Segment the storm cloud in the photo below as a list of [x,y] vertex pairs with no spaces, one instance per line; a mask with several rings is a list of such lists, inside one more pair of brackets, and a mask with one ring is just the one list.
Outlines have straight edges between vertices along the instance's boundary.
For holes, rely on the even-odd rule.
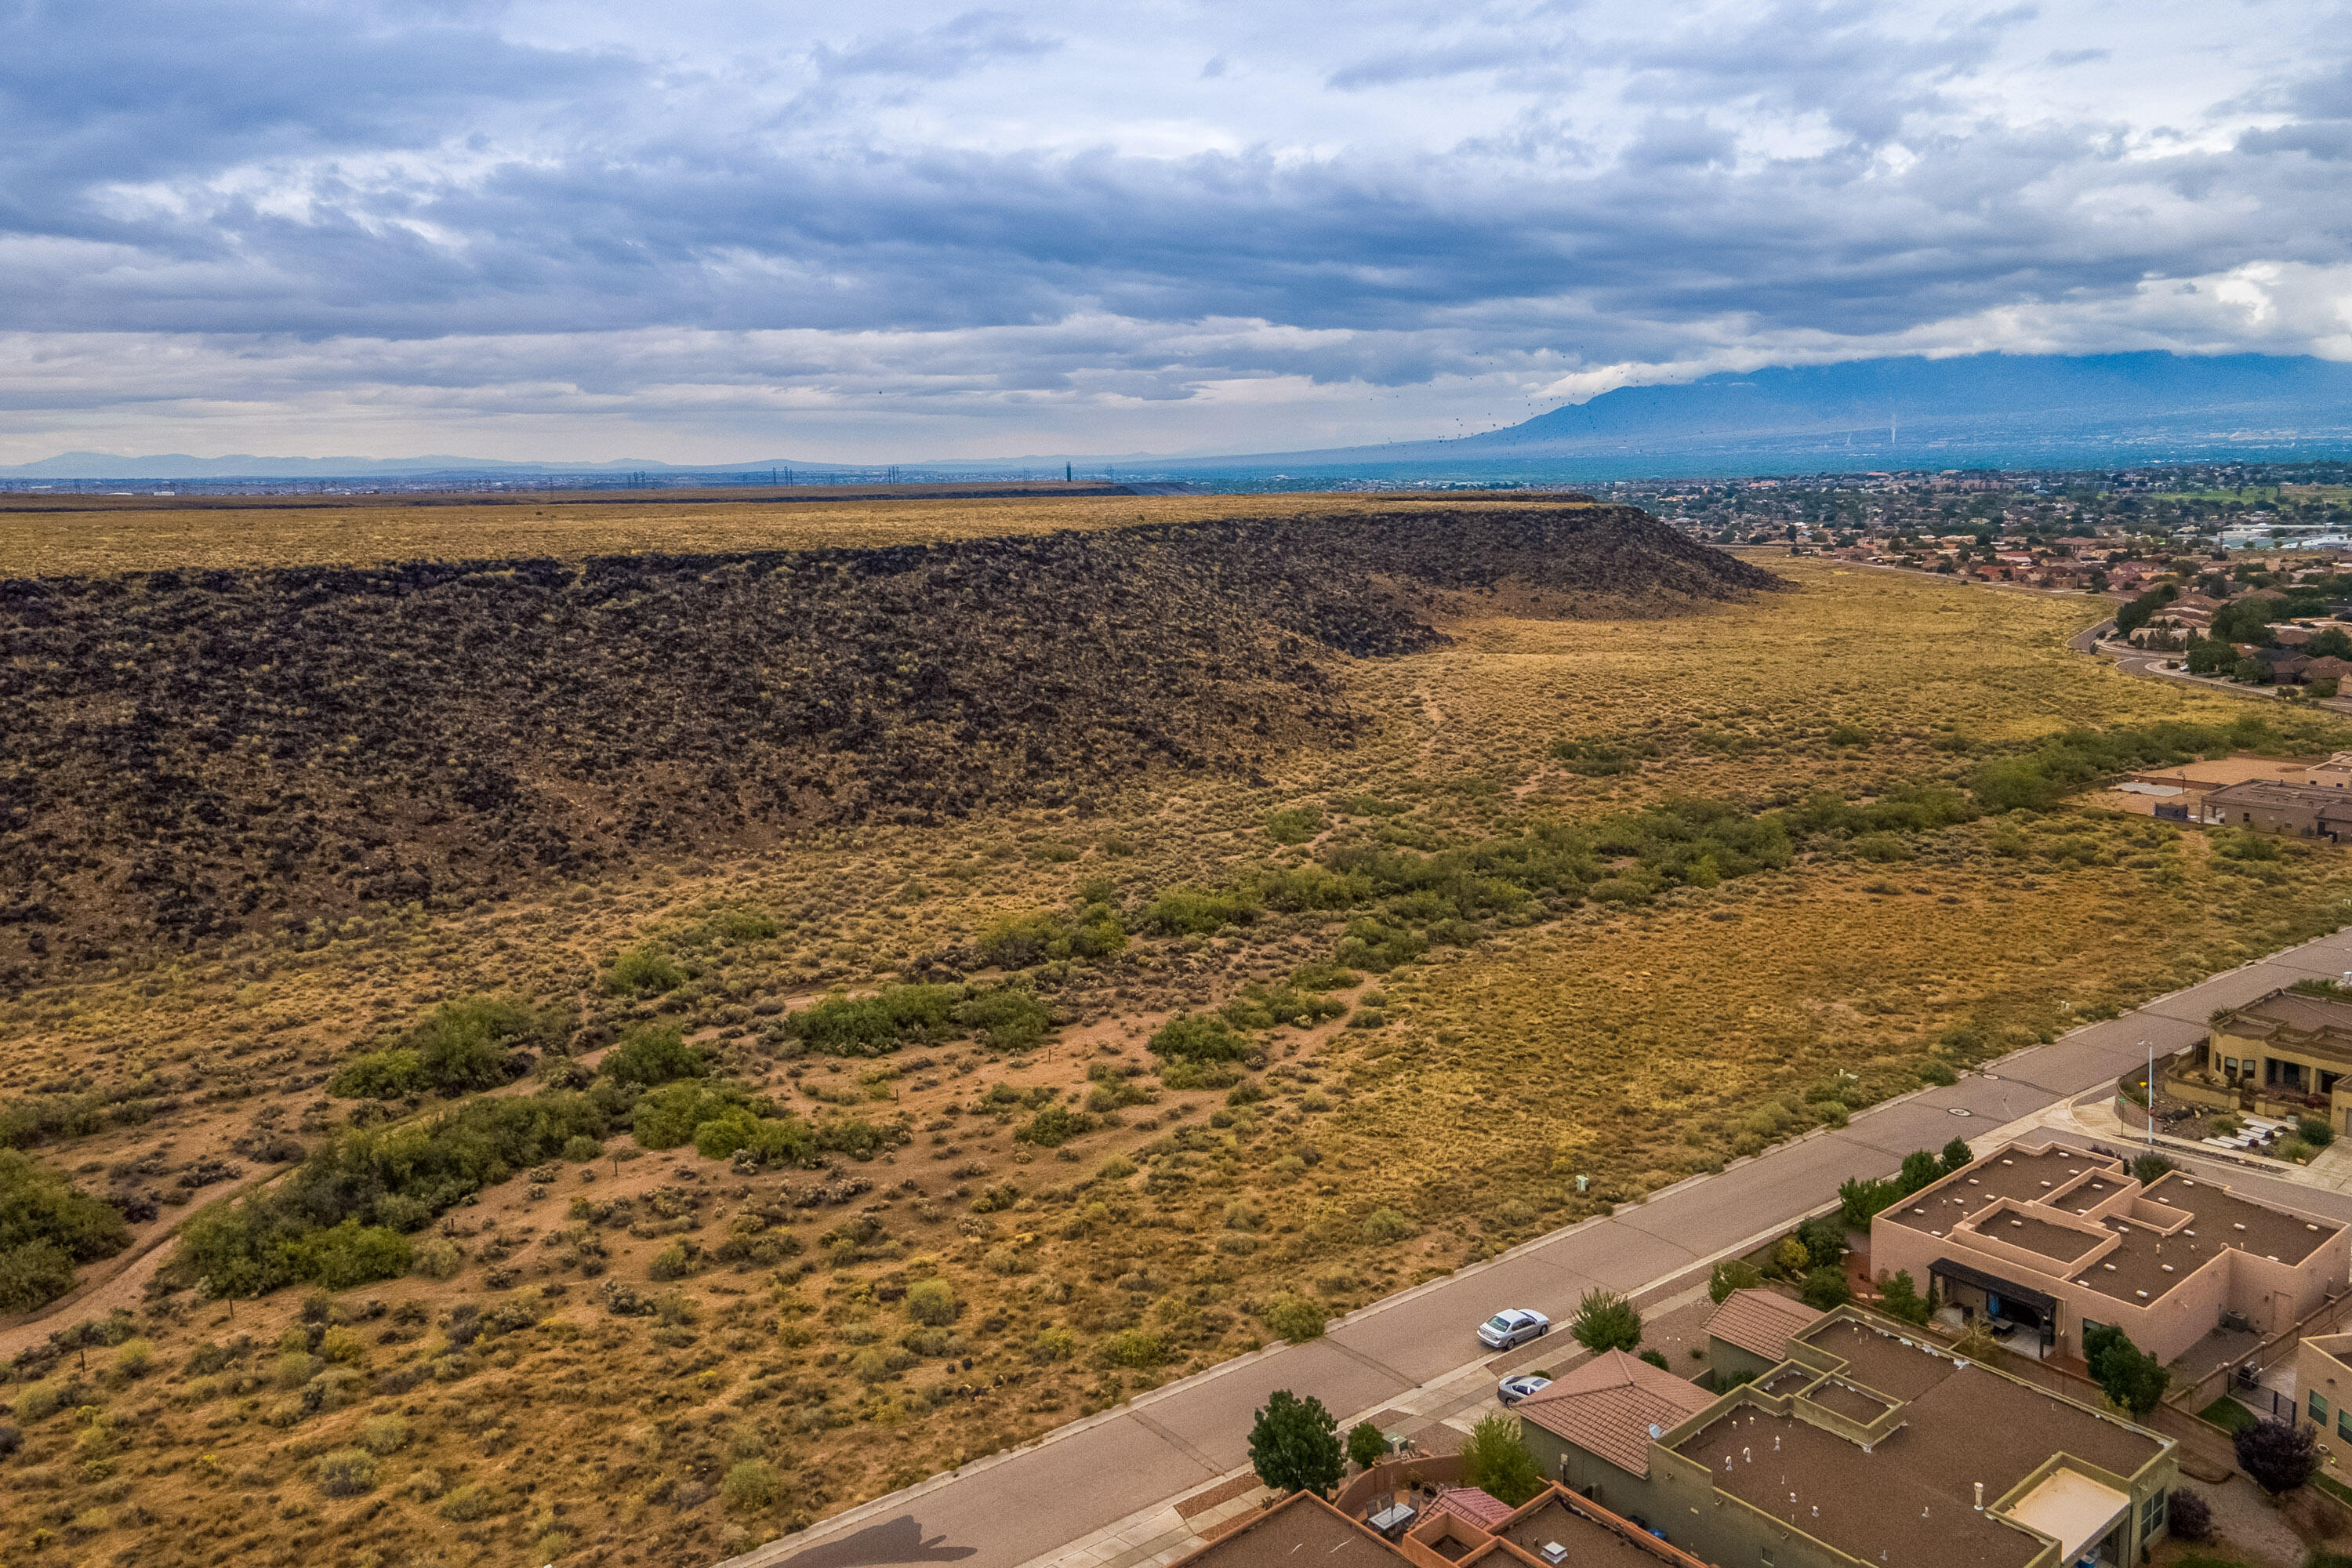
[[1895,353],[2143,350],[2352,353],[2352,16],[2341,4],[1706,5],[801,5],[142,0],[98,7],[18,1],[0,65],[0,461],[71,447],[559,458],[918,459],[1037,451],[1271,449],[1483,428],[1630,382]]

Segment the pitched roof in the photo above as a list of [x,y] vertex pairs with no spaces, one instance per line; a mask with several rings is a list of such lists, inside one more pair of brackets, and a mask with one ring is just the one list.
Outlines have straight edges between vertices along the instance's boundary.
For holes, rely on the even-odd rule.
[[1491,1533],[1514,1512],[1510,1506],[1480,1489],[1469,1487],[1446,1487],[1440,1489],[1431,1506],[1433,1510],[1450,1512]]
[[1708,1334],[1773,1363],[1784,1359],[1788,1340],[1807,1331],[1822,1320],[1824,1314],[1800,1302],[1764,1289],[1743,1289],[1733,1291],[1711,1316],[1706,1327]]
[[1611,1350],[1572,1369],[1546,1388],[1521,1400],[1515,1408],[1522,1417],[1629,1473],[1647,1477],[1650,1426],[1669,1427],[1711,1405],[1716,1396],[1667,1371],[1658,1369],[1624,1352]]

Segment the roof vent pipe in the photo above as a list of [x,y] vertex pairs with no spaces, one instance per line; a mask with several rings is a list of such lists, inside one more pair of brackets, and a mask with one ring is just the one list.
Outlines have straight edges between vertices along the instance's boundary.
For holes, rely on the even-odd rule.
[[1984,1505],[1983,1497],[1984,1487],[1982,1481],[1974,1483],[1975,1509],[1979,1511],[1982,1510]]

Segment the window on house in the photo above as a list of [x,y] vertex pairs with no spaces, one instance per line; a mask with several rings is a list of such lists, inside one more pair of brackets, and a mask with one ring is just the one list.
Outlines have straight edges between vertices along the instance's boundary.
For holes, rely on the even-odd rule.
[[2309,1417],[2315,1423],[2325,1426],[2327,1418],[2328,1405],[2326,1399],[2315,1390],[2309,1393],[2307,1407]]
[[2339,1406],[2336,1415],[2336,1430],[2339,1437],[2352,1441],[2352,1407]]
[[2140,1536],[2144,1542],[2165,1529],[2168,1516],[2168,1492],[2158,1491],[2143,1501],[2140,1511]]

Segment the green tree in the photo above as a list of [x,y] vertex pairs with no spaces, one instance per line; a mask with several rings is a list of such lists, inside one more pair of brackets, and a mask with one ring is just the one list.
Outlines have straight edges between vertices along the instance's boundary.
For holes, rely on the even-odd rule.
[[2096,1324],[2084,1333],[2084,1346],[2091,1374],[2116,1406],[2136,1417],[2147,1415],[2161,1403],[2170,1374],[2155,1356],[2137,1348],[2121,1329]]
[[1975,1158],[1966,1138],[1955,1136],[1943,1149],[1941,1158],[1942,1173],[1948,1174],[1958,1172],[1967,1166]]
[[1484,1490],[1514,1509],[1523,1504],[1541,1490],[1544,1483],[1535,1459],[1521,1437],[1518,1422],[1499,1414],[1485,1416],[1474,1426],[1462,1453],[1464,1484]]
[[1875,1215],[1899,1199],[1902,1194],[1895,1183],[1849,1178],[1839,1188],[1842,1217],[1850,1228],[1865,1230]]
[[1915,1281],[1907,1270],[1899,1270],[1883,1285],[1882,1310],[1888,1315],[1915,1325],[1926,1325],[1932,1314],[1932,1305],[1918,1293]]
[[1596,1354],[1609,1350],[1633,1351],[1641,1342],[1643,1323],[1635,1309],[1624,1297],[1598,1288],[1584,1294],[1570,1326],[1573,1338]]
[[1759,1287],[1762,1282],[1762,1274],[1756,1265],[1742,1258],[1717,1262],[1711,1270],[1708,1291],[1711,1301],[1719,1306],[1736,1290]]
[[1265,1486],[1283,1492],[1310,1491],[1326,1497],[1343,1475],[1344,1457],[1335,1420],[1317,1397],[1300,1398],[1287,1390],[1276,1390],[1255,1415],[1248,1447],[1254,1470]]
[[1825,1312],[1850,1302],[1852,1292],[1842,1268],[1833,1264],[1815,1268],[1807,1273],[1801,1287],[1801,1297],[1809,1305]]
[[1937,1155],[1923,1150],[1914,1152],[1905,1157],[1898,1180],[1902,1190],[1901,1195],[1907,1196],[1919,1191],[1939,1179],[1942,1173],[1941,1163]]
[[1359,1424],[1348,1433],[1347,1456],[1361,1468],[1368,1469],[1385,1457],[1389,1450],[1388,1438],[1373,1422],[1366,1421]]
[[2254,684],[2266,683],[2271,678],[2271,668],[2260,660],[2251,658],[2239,659],[2231,668],[2231,679],[2241,683]]

